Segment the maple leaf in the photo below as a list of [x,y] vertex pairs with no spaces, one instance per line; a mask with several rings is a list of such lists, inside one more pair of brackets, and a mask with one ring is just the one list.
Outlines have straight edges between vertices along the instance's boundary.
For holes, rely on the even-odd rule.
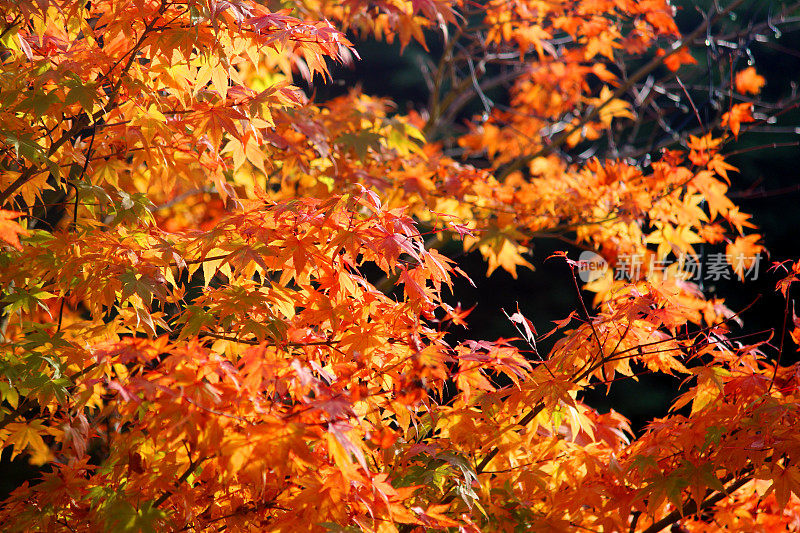
[[455,308],[448,309],[444,320],[451,321],[455,325],[463,326],[467,326],[465,319],[475,308],[475,305],[471,308],[467,309],[463,309],[460,303],[458,303]]
[[588,38],[585,54],[585,59],[590,60],[599,54],[604,56],[613,62],[614,58],[614,50],[621,47],[617,40],[617,35],[615,31],[602,31],[599,35]]
[[[697,60],[693,56],[687,48],[683,48],[676,52],[670,55],[664,59],[664,63],[671,71],[675,72],[679,70],[682,65],[696,64]],[[666,51],[660,48],[657,53],[659,57],[666,55]]]
[[730,110],[723,114],[721,125],[724,127],[729,126],[735,138],[738,138],[740,130],[741,124],[744,123],[754,122],[755,120],[752,115],[752,104],[746,103],[742,103],[738,104],[734,104]]
[[19,235],[26,236],[30,233],[13,220],[24,215],[24,213],[15,211],[4,210],[0,210],[0,240],[5,242],[18,249],[21,249],[21,244],[19,240]]
[[7,429],[8,434],[3,440],[3,446],[12,446],[12,457],[16,457],[20,453],[29,448],[35,455],[34,464],[44,464],[52,454],[42,437],[44,430],[41,420],[37,420],[30,424],[22,423],[14,423],[8,424]]
[[757,74],[755,67],[749,67],[744,70],[737,73],[735,77],[735,85],[738,92],[745,94],[759,94],[766,82],[765,78]]
[[729,243],[726,247],[726,253],[728,260],[734,271],[742,281],[745,277],[745,271],[753,267],[759,259],[761,253],[765,251],[765,247],[757,242],[762,238],[757,233],[742,237],[737,237],[733,243]]
[[516,266],[523,266],[532,270],[535,268],[529,262],[522,257],[522,254],[528,251],[524,246],[520,245],[505,237],[499,236],[492,241],[494,242],[481,245],[479,249],[488,262],[487,278],[500,266],[509,273],[515,280],[517,277]]
[[796,466],[792,465],[787,467],[777,466],[772,470],[772,484],[767,492],[774,492],[779,507],[785,508],[792,494],[800,494],[800,471]]
[[535,337],[537,333],[533,323],[521,313],[518,305],[517,311],[510,316],[506,315],[510,321],[521,326],[524,337],[527,342],[535,344]]
[[613,93],[607,85],[602,87],[599,97],[588,99],[589,103],[596,107],[602,105],[599,116],[603,126],[610,127],[611,123],[614,118],[624,118],[635,119],[635,115],[631,112],[631,108],[630,104],[620,99],[612,98]]
[[796,345],[800,346],[800,319],[793,309],[792,314],[792,322],[795,328],[790,332],[790,336]]

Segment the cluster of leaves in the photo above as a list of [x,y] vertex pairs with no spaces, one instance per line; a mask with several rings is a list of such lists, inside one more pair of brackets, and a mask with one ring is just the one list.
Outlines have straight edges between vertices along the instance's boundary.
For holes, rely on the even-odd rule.
[[[800,522],[800,446],[795,429],[800,407],[800,370],[770,362],[764,341],[746,345],[726,337],[734,314],[718,299],[708,299],[677,262],[666,276],[644,271],[632,281],[603,276],[586,287],[597,294],[592,312],[584,307],[555,324],[553,350],[539,354],[533,324],[518,311],[509,317],[521,338],[456,342],[446,332],[469,314],[445,298],[455,282],[471,283],[442,245],[453,240],[516,277],[532,238],[555,235],[602,254],[612,265],[633,254],[659,261],[694,253],[698,243],[723,244],[740,278],[761,246],[753,225],[727,196],[732,170],[722,151],[755,117],[752,99],[766,82],[753,68],[738,69],[727,88],[738,100],[671,143],[642,142],[661,131],[642,117],[659,106],[653,72],[669,78],[696,61],[689,48],[742,1],[710,14],[693,34],[681,40],[667,0],[455,1],[297,0],[277,12],[251,0],[22,0],[2,5],[0,70],[0,285],[4,302],[0,348],[0,447],[43,467],[41,478],[18,487],[0,507],[0,521],[8,530],[410,530],[414,528],[653,531],[678,523],[687,530],[785,528]],[[429,108],[397,114],[392,103],[357,91],[317,104],[290,83],[295,75],[318,80],[328,77],[329,61],[348,63],[358,57],[345,31],[425,46],[434,29],[445,38],[441,61],[431,69]],[[582,390],[641,372],[685,376],[687,388],[664,418],[655,421],[636,439],[621,414],[597,412],[578,399]],[[456,127],[466,105],[477,98],[487,111]],[[491,103],[484,91],[508,86],[508,106]],[[796,263],[779,287],[786,297],[800,270]],[[607,158],[581,155],[610,138]]]

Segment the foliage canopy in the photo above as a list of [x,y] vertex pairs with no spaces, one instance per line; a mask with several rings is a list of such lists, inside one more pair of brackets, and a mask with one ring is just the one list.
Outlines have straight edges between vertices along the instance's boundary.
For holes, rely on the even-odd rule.
[[[0,283],[4,305],[0,349],[0,447],[42,466],[42,478],[18,487],[0,507],[0,522],[9,530],[91,531],[281,530],[526,530],[657,531],[677,523],[685,531],[783,529],[800,525],[799,366],[776,363],[768,342],[728,338],[738,314],[702,292],[683,262],[702,244],[717,245],[741,279],[764,250],[752,221],[727,196],[735,170],[724,154],[747,128],[793,102],[768,102],[760,96],[766,81],[747,60],[747,43],[770,34],[798,9],[791,5],[747,25],[733,22],[745,2],[710,8],[694,32],[680,37],[668,0],[438,0],[257,2],[250,0],[18,0],[2,3],[0,45]],[[471,283],[457,263],[458,251],[482,253],[491,273],[529,267],[530,242],[552,236],[598,253],[614,268],[631,257],[672,264],[662,273],[643,269],[630,279],[615,279],[612,269],[583,286],[596,296],[541,336],[521,312],[507,315],[520,338],[458,342],[451,329],[465,325],[469,312],[447,300],[454,283]],[[429,105],[402,113],[390,101],[355,90],[326,102],[316,102],[292,83],[325,83],[331,64],[358,61],[352,35],[429,48]],[[635,436],[621,414],[598,412],[581,401],[583,391],[645,372],[675,375],[687,380],[671,410]],[[779,289],[787,299],[800,266],[790,265]],[[697,86],[710,87],[707,105],[695,106]],[[550,353],[539,353],[537,341],[557,338]]]

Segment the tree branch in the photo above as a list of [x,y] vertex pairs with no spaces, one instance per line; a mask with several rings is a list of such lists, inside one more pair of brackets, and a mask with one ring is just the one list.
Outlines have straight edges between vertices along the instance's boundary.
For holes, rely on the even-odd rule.
[[564,130],[553,138],[551,143],[532,154],[520,157],[508,164],[505,168],[498,172],[498,179],[503,179],[510,174],[523,168],[525,164],[539,157],[548,155],[564,144],[572,134],[582,129],[586,124],[600,115],[601,111],[613,101],[622,97],[638,82],[662,65],[666,59],[684,49],[697,38],[702,35],[713,22],[726,15],[741,5],[745,0],[735,0],[727,8],[708,18],[690,34],[673,45],[672,49],[663,55],[655,57],[626,80],[611,96],[588,112],[574,127]]
[[[190,463],[186,470],[175,483],[175,489],[179,488],[198,467],[205,461],[211,457],[202,457],[195,462],[190,459]],[[174,494],[172,490],[168,490],[162,494],[159,498],[154,501],[153,507],[159,507]]]
[[692,500],[683,505],[680,509],[677,509],[642,531],[642,533],[657,533],[669,526],[688,516],[694,515],[713,506],[718,502],[727,497],[733,492],[740,488],[753,479],[749,475],[744,478],[735,481],[726,487],[723,492],[719,492],[707,498],[698,506],[696,502]]
[[257,346],[265,343],[269,346],[284,347],[324,346],[332,346],[339,343],[340,341],[331,339],[322,341],[294,342],[260,341],[257,339],[244,339],[233,337],[211,332],[201,332],[197,335],[200,337],[209,337],[236,343]]

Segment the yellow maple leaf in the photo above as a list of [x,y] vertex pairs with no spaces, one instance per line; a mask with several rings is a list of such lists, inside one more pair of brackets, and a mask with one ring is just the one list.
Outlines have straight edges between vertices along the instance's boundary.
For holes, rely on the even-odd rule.
[[598,98],[591,98],[587,100],[591,105],[596,107],[603,106],[599,113],[599,118],[605,127],[610,127],[611,123],[614,118],[626,118],[635,119],[635,116],[631,110],[630,104],[620,99],[613,98],[613,93],[608,86],[604,86],[601,90],[600,94]]
[[618,34],[615,32],[607,31],[603,31],[598,35],[588,39],[586,46],[585,59],[589,60],[599,54],[607,58],[612,61],[614,61],[614,48],[621,48],[621,46],[617,41]]
[[519,265],[527,267],[534,271],[533,265],[523,258],[522,254],[528,252],[527,248],[516,243],[504,237],[498,237],[492,242],[483,245],[479,248],[484,258],[488,260],[488,266],[487,277],[491,275],[498,267],[501,267],[512,275],[515,280],[517,277],[516,267]]
[[45,431],[41,420],[35,420],[29,423],[20,423],[16,422],[8,424],[7,429],[9,434],[4,443],[4,447],[9,445],[14,446],[11,455],[12,459],[23,451],[27,449],[31,454],[30,460],[32,464],[39,465],[43,464],[53,458],[49,448],[42,438],[41,434]]

